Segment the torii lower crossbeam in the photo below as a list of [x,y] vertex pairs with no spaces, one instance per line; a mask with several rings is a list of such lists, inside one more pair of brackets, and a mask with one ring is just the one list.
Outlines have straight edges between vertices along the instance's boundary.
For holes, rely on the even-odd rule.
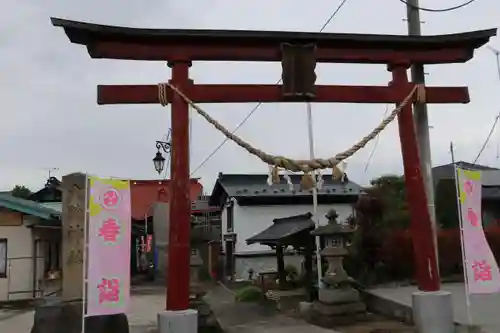
[[[242,103],[259,101],[260,102],[303,102],[303,100],[294,100],[283,97],[282,87],[278,85],[224,85],[206,84],[196,85],[188,83],[182,91],[195,103]],[[389,104],[401,102],[411,91],[414,85],[409,85],[407,90],[395,89],[389,86],[355,86],[333,85],[319,85],[315,87],[316,95],[311,101],[322,103],[380,103]],[[158,103],[158,85],[98,85],[98,103],[102,105],[109,104],[141,104]],[[426,99],[428,103],[466,103],[470,101],[467,87],[426,87]],[[170,104],[173,99],[173,92],[168,88],[167,97]]]

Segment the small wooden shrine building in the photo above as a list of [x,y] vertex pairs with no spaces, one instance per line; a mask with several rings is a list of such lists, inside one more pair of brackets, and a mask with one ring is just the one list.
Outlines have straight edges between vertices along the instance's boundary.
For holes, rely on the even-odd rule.
[[313,268],[314,238],[310,232],[315,229],[315,222],[311,219],[313,215],[309,212],[304,214],[281,218],[275,218],[271,226],[259,233],[246,240],[247,244],[260,244],[269,246],[276,251],[278,277],[280,289],[285,289],[287,284],[284,260],[284,252],[289,245],[295,250],[304,255],[304,275],[305,287],[309,296],[313,295],[313,286],[312,277]]

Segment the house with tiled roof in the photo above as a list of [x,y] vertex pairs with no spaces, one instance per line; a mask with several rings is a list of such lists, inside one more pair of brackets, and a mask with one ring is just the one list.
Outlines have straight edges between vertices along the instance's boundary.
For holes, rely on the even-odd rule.
[[54,209],[33,201],[15,197],[8,193],[0,193],[0,302],[30,299],[42,296],[49,289],[57,288],[58,279],[60,275],[60,256],[58,255],[61,243],[60,221],[61,215],[60,210]]
[[[482,193],[482,219],[484,227],[491,225],[500,225],[500,169],[494,167],[460,161],[455,163],[457,167],[468,170],[481,171]],[[456,203],[454,200],[448,200],[449,194],[454,195],[456,190],[454,181],[454,173],[455,171],[453,163],[432,167],[432,173],[435,192],[435,198],[436,212],[439,221],[441,215],[446,215],[446,219],[451,219],[456,226],[458,226],[458,219]]]
[[[291,185],[282,177],[281,183],[269,186],[267,182],[268,174],[224,174],[220,173],[213,189],[209,202],[210,206],[220,207],[221,211],[222,246],[224,254],[224,275],[236,278],[244,278],[250,269],[255,272],[276,268],[275,252],[268,246],[255,243],[247,244],[248,239],[273,225],[273,220],[306,214],[313,212],[313,201],[312,190],[305,190],[300,187],[301,175],[291,175]],[[362,191],[361,186],[349,180],[344,181],[334,180],[331,175],[323,175],[323,183],[318,192],[318,208],[313,220],[319,220],[319,224],[326,224],[327,220],[325,216],[331,209],[335,209],[339,216],[339,221],[346,221],[354,212],[353,207]],[[284,257],[286,262],[299,268],[302,257],[290,255]]]

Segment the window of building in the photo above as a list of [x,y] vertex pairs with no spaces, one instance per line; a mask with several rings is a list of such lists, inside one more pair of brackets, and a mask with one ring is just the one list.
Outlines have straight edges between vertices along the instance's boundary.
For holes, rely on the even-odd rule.
[[231,200],[227,206],[227,224],[226,229],[227,227],[227,232],[233,232],[234,230],[234,204]]
[[7,239],[0,239],[0,278],[6,278],[7,276],[7,267],[8,269],[7,260]]

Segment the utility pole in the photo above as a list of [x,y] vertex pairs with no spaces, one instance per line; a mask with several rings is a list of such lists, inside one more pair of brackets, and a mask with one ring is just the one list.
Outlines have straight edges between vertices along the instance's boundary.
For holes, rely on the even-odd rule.
[[[433,228],[433,234],[436,253],[436,258],[439,267],[439,259],[437,251],[437,224],[435,212],[434,197],[434,187],[432,175],[432,167],[429,128],[427,104],[423,103],[414,104],[414,118],[416,130],[417,140],[419,148],[422,174],[426,192],[429,213]],[[407,17],[408,35],[413,36],[417,36],[421,35],[421,24],[419,10],[419,0],[407,0]],[[424,66],[421,64],[414,64],[411,69],[411,78],[414,83],[425,84],[425,77]]]
[[[413,316],[417,333],[426,333],[431,332],[450,333],[454,332],[453,306],[452,302],[451,293],[445,291],[429,292],[417,291],[412,296],[412,300]],[[419,103],[414,105],[414,119],[420,156],[422,174],[426,192],[429,213],[433,229],[433,238],[436,254],[436,259],[439,265],[437,241],[437,228],[434,201],[434,190],[432,176],[432,168],[430,147],[429,128],[427,106],[425,103]],[[421,24],[419,12],[419,4],[418,0],[407,0],[407,13],[408,35],[421,35]],[[425,74],[423,64],[414,64],[411,69],[411,75],[413,83],[425,84]]]

